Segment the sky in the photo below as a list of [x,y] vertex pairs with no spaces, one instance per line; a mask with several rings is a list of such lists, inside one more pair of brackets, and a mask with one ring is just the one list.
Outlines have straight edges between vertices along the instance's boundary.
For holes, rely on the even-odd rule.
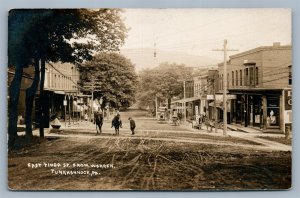
[[291,44],[291,9],[266,9],[262,8],[242,9],[200,9],[125,9],[123,16],[126,26],[130,29],[125,44],[121,49],[136,49],[151,48],[159,50],[174,51],[213,58],[221,61],[224,58],[222,52],[213,51],[213,49],[218,49],[222,48],[224,39],[228,39],[228,48],[237,49],[240,51],[228,53],[229,55],[234,54],[255,48],[261,46],[270,46],[275,42],[279,42],[283,45]]

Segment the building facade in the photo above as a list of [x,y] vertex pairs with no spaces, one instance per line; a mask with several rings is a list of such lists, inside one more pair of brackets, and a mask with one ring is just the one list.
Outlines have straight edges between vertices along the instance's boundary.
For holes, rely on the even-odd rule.
[[59,118],[65,119],[65,115],[68,119],[75,117],[79,118],[80,117],[85,106],[83,101],[80,97],[78,84],[80,76],[79,70],[74,64],[57,62],[55,63],[46,63],[45,76],[44,88],[45,92],[45,96],[48,100],[48,104],[46,104],[49,108],[49,115],[52,116],[56,114]]
[[[228,110],[228,123],[233,123],[240,124],[246,127],[249,126],[258,128],[264,131],[273,131],[284,132],[287,121],[292,119],[287,117],[285,101],[287,99],[287,95],[291,95],[292,75],[292,47],[288,45],[283,46],[278,43],[274,43],[273,46],[263,46],[247,51],[238,54],[232,55],[227,63],[227,86],[230,95],[234,95],[235,97],[228,101],[230,106]],[[219,81],[218,84],[220,88],[218,93],[222,93],[223,89],[223,82],[222,80],[224,75],[223,70],[223,64],[220,64],[218,77]]]

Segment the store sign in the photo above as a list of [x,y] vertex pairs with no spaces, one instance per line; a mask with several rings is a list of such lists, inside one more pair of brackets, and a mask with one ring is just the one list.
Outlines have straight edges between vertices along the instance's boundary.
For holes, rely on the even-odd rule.
[[64,106],[67,106],[67,100],[64,100],[63,103]]
[[292,123],[292,110],[285,110],[284,113],[284,120],[286,124],[288,123]]
[[285,98],[285,110],[292,110],[292,90],[284,90]]

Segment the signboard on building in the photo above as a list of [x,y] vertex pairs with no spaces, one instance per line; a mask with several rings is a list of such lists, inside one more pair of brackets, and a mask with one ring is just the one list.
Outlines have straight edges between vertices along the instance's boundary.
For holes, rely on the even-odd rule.
[[284,113],[284,120],[285,124],[291,124],[292,122],[292,90],[290,89],[286,89],[288,90],[284,90],[284,110],[285,108]]
[[284,113],[284,120],[285,124],[293,123],[292,122],[292,110],[285,110]]
[[284,90],[285,104],[285,110],[292,110],[292,90]]
[[67,100],[64,100],[63,103],[64,106],[67,106]]

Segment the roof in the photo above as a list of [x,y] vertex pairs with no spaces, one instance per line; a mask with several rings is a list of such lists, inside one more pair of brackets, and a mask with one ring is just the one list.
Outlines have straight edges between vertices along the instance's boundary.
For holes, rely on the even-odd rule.
[[292,46],[290,45],[284,45],[280,46],[281,45],[277,46],[263,46],[259,47],[243,52],[229,56],[230,58],[234,58],[242,56],[249,54],[250,54],[261,51],[274,50],[287,50],[292,49]]
[[[249,50],[242,52],[229,56],[229,59],[227,62],[231,61],[229,60],[231,59],[236,58],[250,54],[251,54],[262,51],[277,50],[292,50],[292,46],[290,45],[277,45],[275,44],[271,46],[262,46]],[[221,65],[225,62],[220,62],[222,63],[218,63],[218,66],[223,66]]]
[[202,98],[199,96],[195,96],[197,97],[194,97],[183,99],[178,100],[170,102],[172,103],[170,104],[179,103],[184,103],[184,101],[187,102],[196,101],[194,100],[199,100]]

